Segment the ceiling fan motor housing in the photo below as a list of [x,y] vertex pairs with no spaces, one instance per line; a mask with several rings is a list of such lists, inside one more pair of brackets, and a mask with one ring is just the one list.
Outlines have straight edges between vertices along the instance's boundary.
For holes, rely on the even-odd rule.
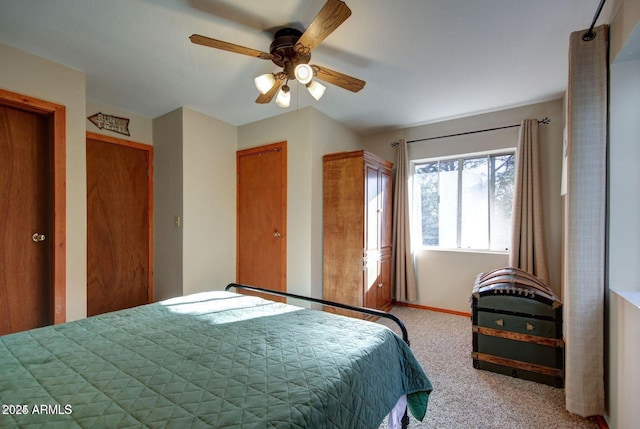
[[272,60],[274,64],[284,68],[284,71],[289,79],[295,79],[294,72],[295,67],[299,64],[308,64],[311,58],[311,53],[300,53],[296,51],[295,46],[302,34],[299,30],[292,28],[284,28],[277,31],[274,36],[274,40],[271,44],[270,48],[270,52],[274,57]]
[[[314,79],[332,84],[353,92],[358,92],[363,88],[366,82],[356,78],[327,68],[309,64],[311,57],[311,51],[316,47],[351,15],[351,11],[343,0],[326,0],[325,4],[304,31],[289,27],[283,27],[276,31],[269,52],[254,49],[196,34],[189,36],[191,42],[196,44],[265,60],[270,60],[283,71],[272,73],[266,73],[256,78],[256,85],[261,93],[255,103],[264,104],[269,103],[276,94],[280,94],[287,87],[287,80],[297,80],[307,87],[312,96],[318,100],[325,88]],[[296,78],[296,68],[298,68],[298,78]],[[308,67],[297,67],[303,65]]]

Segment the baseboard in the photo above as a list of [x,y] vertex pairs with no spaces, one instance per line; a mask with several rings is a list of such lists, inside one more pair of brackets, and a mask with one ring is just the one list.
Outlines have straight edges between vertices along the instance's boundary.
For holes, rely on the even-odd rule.
[[456,315],[458,316],[471,317],[471,313],[464,312],[427,306],[409,303],[398,301],[393,302],[394,305],[431,311],[439,312]]

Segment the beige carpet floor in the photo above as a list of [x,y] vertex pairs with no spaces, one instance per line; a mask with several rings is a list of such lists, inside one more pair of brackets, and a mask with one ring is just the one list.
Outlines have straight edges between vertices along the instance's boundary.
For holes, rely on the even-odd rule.
[[[395,307],[392,312],[403,320],[408,329],[411,348],[435,387],[430,397],[427,413],[423,422],[419,422],[411,416],[409,428],[494,429],[537,429],[586,428],[595,429],[599,427],[595,419],[587,419],[571,414],[565,410],[564,390],[541,384],[473,368],[471,356],[472,348],[471,321],[466,317],[405,307]],[[385,421],[379,429],[387,428]],[[388,321],[383,321],[384,325],[391,326]]]

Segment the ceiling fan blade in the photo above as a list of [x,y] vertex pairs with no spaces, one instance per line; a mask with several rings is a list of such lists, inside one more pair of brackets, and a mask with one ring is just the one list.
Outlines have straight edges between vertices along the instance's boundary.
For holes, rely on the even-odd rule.
[[254,49],[245,47],[227,42],[222,41],[197,34],[194,34],[189,37],[192,43],[214,48],[259,58],[269,60],[275,58],[272,54]]
[[351,11],[347,5],[342,1],[338,0],[328,0],[303,34],[296,43],[296,50],[300,53],[307,53],[316,47],[329,35],[336,29],[351,15]]
[[272,88],[268,92],[264,94],[260,94],[255,101],[256,103],[261,104],[266,104],[270,103],[273,98],[276,94],[285,80],[278,75],[276,82]]
[[343,88],[353,92],[358,92],[365,86],[366,82],[351,76],[329,69],[315,65],[312,66],[318,79]]

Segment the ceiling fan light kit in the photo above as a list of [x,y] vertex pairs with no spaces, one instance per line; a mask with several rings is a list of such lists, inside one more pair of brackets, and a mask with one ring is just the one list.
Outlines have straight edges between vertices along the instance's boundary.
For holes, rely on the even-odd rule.
[[290,89],[288,85],[288,80],[295,80],[304,85],[315,100],[319,100],[327,88],[313,79],[314,77],[325,82],[338,86],[353,92],[359,92],[365,85],[365,81],[316,65],[310,65],[311,51],[316,47],[351,15],[351,11],[342,0],[328,0],[304,32],[291,28],[283,28],[277,31],[271,44],[269,53],[257,50],[195,34],[190,37],[192,43],[272,61],[276,65],[282,68],[281,72],[264,74],[255,78],[255,85],[260,93],[255,103],[264,104],[269,103],[277,93],[276,104],[281,107],[288,107],[290,103]]
[[294,68],[294,73],[296,80],[302,84],[306,85],[306,84],[310,83],[313,77],[313,69],[307,64],[299,64]]
[[255,78],[255,83],[256,87],[261,94],[266,94],[272,89],[276,82],[276,79],[273,73],[268,73],[259,76]]
[[276,98],[276,104],[279,106],[284,108],[289,107],[290,103],[291,94],[290,93],[290,89],[288,85],[284,85],[280,90]]
[[317,102],[320,99],[324,93],[326,89],[326,87],[318,82],[316,81],[310,81],[306,86],[308,91]]

